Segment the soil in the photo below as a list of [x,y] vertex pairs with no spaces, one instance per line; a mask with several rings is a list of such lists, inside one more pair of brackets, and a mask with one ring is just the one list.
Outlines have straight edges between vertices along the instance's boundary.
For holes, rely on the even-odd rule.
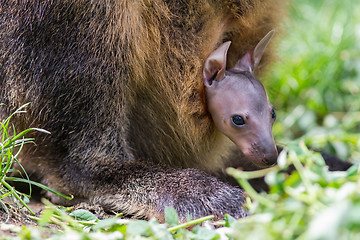
[[[16,236],[16,232],[18,228],[24,225],[31,225],[35,226],[37,225],[36,221],[32,220],[28,217],[31,213],[25,208],[20,209],[15,207],[11,204],[5,199],[4,203],[6,208],[4,206],[0,206],[0,236]],[[45,206],[45,205],[37,199],[32,199],[28,205],[31,209],[35,212],[36,216],[40,216],[41,213]]]

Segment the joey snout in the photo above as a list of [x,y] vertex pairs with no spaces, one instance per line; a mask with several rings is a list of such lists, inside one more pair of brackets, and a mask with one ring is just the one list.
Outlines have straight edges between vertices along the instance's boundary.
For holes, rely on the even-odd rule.
[[265,168],[273,165],[276,164],[278,156],[278,152],[275,144],[273,139],[268,140],[264,139],[260,139],[253,141],[252,141],[248,139],[237,139],[241,141],[234,141],[235,143],[239,148],[247,159],[251,161],[256,166],[261,168]]
[[[273,165],[277,163],[278,154],[277,149],[275,145],[273,145],[269,147],[262,147],[262,150],[260,150],[260,154],[259,159],[260,157],[261,161],[265,166],[266,167],[272,166]],[[255,163],[256,165],[256,160]],[[259,167],[261,167],[260,165]]]

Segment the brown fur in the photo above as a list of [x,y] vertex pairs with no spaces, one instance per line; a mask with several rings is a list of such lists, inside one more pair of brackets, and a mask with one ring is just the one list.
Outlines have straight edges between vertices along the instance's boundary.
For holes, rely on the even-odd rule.
[[[50,131],[52,135],[36,134],[37,145],[25,149],[22,160],[27,169],[41,176],[43,182],[58,190],[75,195],[76,199],[102,204],[105,208],[145,217],[157,216],[161,219],[165,205],[174,206],[185,218],[187,211],[194,217],[211,214],[221,217],[225,212],[240,218],[246,214],[241,206],[244,200],[241,189],[232,187],[201,171],[211,174],[222,172],[225,166],[229,166],[228,155],[233,144],[216,129],[207,111],[202,76],[202,67],[207,56],[223,42],[229,40],[233,43],[229,51],[228,65],[232,66],[240,56],[253,47],[278,21],[282,0],[229,0],[225,1],[203,0],[138,0],[108,0],[98,1],[82,0],[14,1],[0,0],[0,102],[5,103],[1,111],[4,116],[25,103],[30,102],[29,113],[14,120],[20,129],[27,127],[40,127]],[[52,195],[53,201],[64,203]],[[268,50],[262,62],[268,58]]]

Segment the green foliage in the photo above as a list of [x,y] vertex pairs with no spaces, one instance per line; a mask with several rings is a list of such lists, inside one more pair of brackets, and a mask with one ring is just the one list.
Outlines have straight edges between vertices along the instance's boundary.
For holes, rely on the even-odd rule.
[[166,207],[165,210],[165,221],[171,226],[175,226],[179,224],[178,215],[176,211],[174,211],[176,210],[170,207]]
[[70,213],[69,216],[73,217],[78,220],[81,221],[98,221],[98,219],[95,215],[88,211],[83,209],[79,209]]
[[320,148],[329,153],[337,155],[345,159],[349,158],[353,161],[360,158],[359,146],[360,118],[360,18],[360,4],[358,0],[339,1],[335,0],[293,0],[290,6],[290,20],[286,21],[278,48],[279,59],[270,69],[270,74],[264,81],[271,100],[277,110],[278,120],[274,126],[274,132],[277,142],[287,143],[294,138],[305,137],[306,144],[316,148]]
[[[215,230],[210,230],[203,227],[197,226],[190,230],[185,229],[213,218],[213,216],[203,218],[190,221],[186,223],[170,226],[175,223],[174,219],[177,214],[174,209],[168,208],[167,213],[172,223],[161,224],[155,219],[149,220],[151,221],[122,219],[118,216],[111,218],[100,220],[87,210],[81,209],[76,210],[69,214],[61,207],[56,207],[46,200],[43,200],[46,205],[46,208],[39,218],[35,217],[30,217],[38,222],[39,226],[35,227],[31,226],[25,226],[21,228],[10,225],[9,229],[18,236],[12,239],[42,239],[50,237],[53,239],[85,239],[89,240],[96,239],[157,239],[161,240],[180,239],[218,239],[222,233]],[[11,239],[8,235],[6,239]],[[52,226],[57,225],[57,227]]]
[[[234,169],[228,169],[229,173],[239,179],[242,185],[254,202],[249,202],[248,206],[252,216],[237,221],[232,236],[236,239],[280,239],[360,239],[360,223],[359,219],[360,209],[360,194],[358,190],[360,186],[359,166],[355,165],[346,172],[329,172],[324,161],[319,153],[309,151],[305,146],[304,142],[297,142],[286,147],[280,156],[279,165],[264,172],[265,179],[270,187],[270,193],[256,193],[247,183],[247,179],[253,177],[259,173],[245,172],[240,172]],[[286,171],[292,163],[296,170],[290,173]]]

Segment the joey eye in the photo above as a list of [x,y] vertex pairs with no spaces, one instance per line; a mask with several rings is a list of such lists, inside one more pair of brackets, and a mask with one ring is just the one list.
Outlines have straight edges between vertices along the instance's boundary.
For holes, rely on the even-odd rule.
[[234,115],[236,116],[232,116],[231,119],[231,120],[234,125],[239,127],[240,126],[244,125],[245,123],[244,119],[240,116],[238,115]]
[[273,117],[271,118],[275,120],[276,118],[276,113],[274,107],[272,110],[271,116]]

